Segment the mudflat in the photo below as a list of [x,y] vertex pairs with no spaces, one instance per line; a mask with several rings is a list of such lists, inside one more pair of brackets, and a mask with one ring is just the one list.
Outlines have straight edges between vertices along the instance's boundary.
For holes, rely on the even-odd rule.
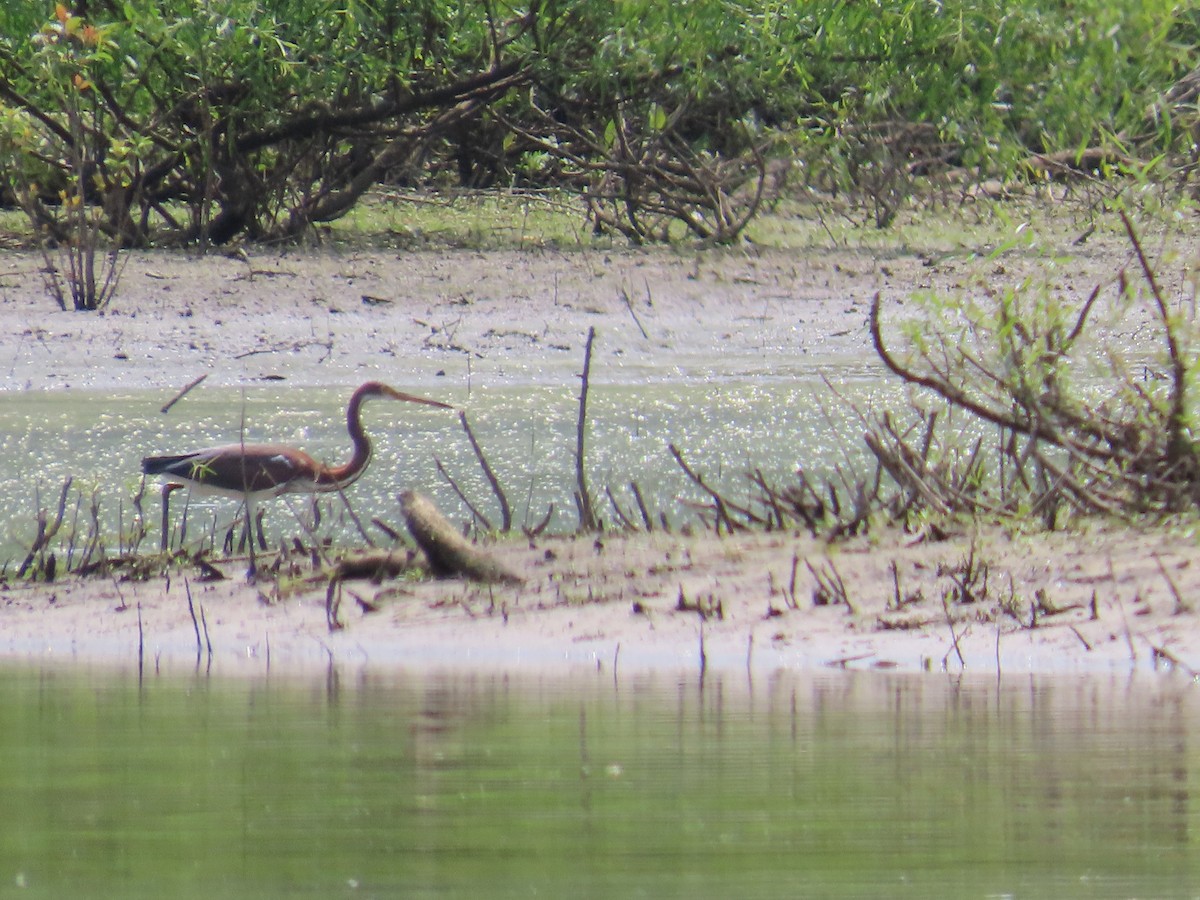
[[[829,543],[799,532],[611,532],[502,539],[483,548],[525,579],[522,585],[477,585],[451,579],[345,580],[331,590],[327,578],[297,566],[284,578],[245,582],[243,560],[217,564],[228,578],[210,581],[187,565],[147,580],[111,576],[7,583],[0,592],[0,655],[4,658],[249,673],[325,666],[748,669],[752,672],[821,666],[991,672],[1078,672],[1098,669],[1200,671],[1200,585],[1194,521],[1137,526],[1100,521],[1055,534],[992,523],[961,523],[939,538],[893,530]],[[916,291],[984,292],[1042,278],[1067,300],[1081,303],[1097,284],[1108,285],[1133,256],[1120,232],[1065,223],[1048,246],[991,251],[887,246],[673,250],[454,250],[322,249],[201,256],[149,251],[129,253],[117,298],[99,314],[60,311],[40,288],[40,256],[13,250],[0,259],[0,391],[159,390],[165,398],[199,376],[209,392],[270,379],[297,385],[351,386],[373,377],[420,390],[467,383],[577,384],[587,332],[598,331],[592,377],[617,383],[763,377],[878,370],[865,321],[872,297],[880,293],[888,322],[903,321]],[[1188,239],[1177,234],[1148,245],[1171,298],[1190,303]],[[1117,341],[1137,342],[1151,314],[1133,309],[1109,335]]]

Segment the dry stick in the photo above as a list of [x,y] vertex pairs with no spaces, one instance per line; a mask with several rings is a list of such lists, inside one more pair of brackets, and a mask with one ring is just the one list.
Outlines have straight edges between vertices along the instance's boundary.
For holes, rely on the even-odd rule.
[[1172,451],[1178,451],[1181,444],[1187,439],[1184,433],[1186,421],[1185,394],[1187,379],[1187,366],[1179,347],[1166,301],[1158,284],[1154,272],[1147,259],[1135,230],[1127,214],[1122,210],[1120,216],[1156,303],[1163,328],[1173,375],[1173,385],[1169,420],[1171,431],[1169,437]]
[[605,493],[609,500],[611,506],[624,528],[629,531],[638,531],[637,526],[621,507],[612,491],[611,487],[606,485],[604,489]]
[[1091,652],[1093,647],[1078,630],[1074,625],[1067,626],[1083,645],[1086,651]]
[[652,532],[653,528],[652,521],[640,489],[636,481],[630,481],[630,487],[636,501],[640,513],[647,532]]
[[145,523],[143,504],[146,482],[144,477],[140,480],[137,493],[130,499],[135,515],[135,521],[141,524],[133,530],[129,552],[136,552],[148,533]]
[[469,500],[456,481],[439,459],[435,455],[434,459],[437,470],[447,482],[458,497],[467,507],[477,522],[481,523],[485,531],[492,531],[493,527],[489,519]]
[[576,471],[577,481],[577,491],[576,498],[580,519],[580,529],[586,531],[595,531],[599,527],[593,510],[591,497],[586,484],[585,462],[586,405],[588,396],[592,352],[595,335],[595,328],[590,326],[586,342],[584,363],[581,379],[581,390],[579,398],[579,412],[577,424]]
[[928,479],[916,471],[910,460],[905,458],[902,451],[909,449],[901,442],[897,442],[898,453],[884,447],[882,443],[875,434],[868,432],[864,436],[864,441],[871,452],[897,483],[909,488],[913,494],[919,495],[934,511],[942,515],[948,515],[950,511],[949,507],[930,485]]
[[857,610],[849,598],[844,582],[835,566],[831,560],[827,561],[819,572],[807,559],[804,563],[818,584],[818,589],[829,598],[829,605],[844,604],[851,614],[856,614]]
[[995,656],[997,680],[1001,679],[1001,653],[1000,649],[1001,641],[1001,623],[998,616],[995,622],[996,629],[995,640]]
[[[326,549],[316,533],[320,521],[319,506],[314,498],[311,508],[314,514],[315,520],[311,525],[292,504],[291,498],[285,495],[284,501],[297,524],[309,539],[313,554],[328,566],[331,562]],[[375,543],[367,534],[364,526],[351,505],[343,487],[339,486],[337,492],[344,505],[346,512],[361,534],[369,547],[374,547]],[[261,538],[261,517],[265,510],[259,513],[259,530]],[[266,549],[264,541],[262,549]],[[284,552],[281,547],[280,554]]]
[[1176,668],[1182,671],[1190,678],[1194,680],[1200,675],[1197,671],[1185,663],[1176,655],[1163,646],[1157,645],[1144,635],[1142,636],[1150,647],[1155,660],[1162,659]]
[[512,518],[507,497],[480,446],[469,423],[465,412],[460,412],[460,421],[483,472],[499,503],[501,510],[501,532],[506,534],[512,529]]
[[[982,421],[1003,426],[1032,438],[1044,440],[1077,456],[1102,461],[1119,459],[1122,451],[1103,445],[1083,445],[1060,433],[1041,419],[1027,421],[1006,410],[990,407],[969,395],[965,389],[954,384],[937,369],[934,376],[922,375],[902,365],[885,346],[882,335],[881,316],[882,295],[878,291],[874,296],[869,314],[869,329],[876,354],[888,369],[908,384],[928,388],[953,405],[973,415]],[[976,362],[976,367],[987,373],[986,368]]]
[[522,530],[527,537],[537,537],[547,528],[553,516],[555,508],[553,502],[549,506],[546,514],[541,521],[531,527],[523,527]]
[[82,494],[77,492],[73,513],[66,551],[67,569],[69,572],[76,547],[76,543],[79,533],[79,518],[82,501]]
[[[345,511],[363,539],[370,546],[375,546],[374,542],[368,533],[360,518],[350,502],[344,485],[339,485],[336,492],[343,504]],[[295,510],[291,510],[289,505],[289,508],[297,522],[304,526]],[[306,528],[311,537],[315,540],[312,530]]]
[[332,633],[345,627],[341,622],[339,616],[342,582],[341,578],[335,575],[331,577],[327,586],[325,609],[328,630]]
[[1155,551],[1152,555],[1164,579],[1167,583],[1171,591],[1175,601],[1174,615],[1180,615],[1190,611],[1190,607],[1183,599],[1180,591],[1177,585],[1168,572],[1160,556]]
[[38,528],[38,533],[27,556],[18,570],[17,577],[23,577],[36,556],[45,549],[60,529],[65,515],[65,508],[70,487],[73,481],[73,477],[68,477],[64,481],[60,496],[55,520],[53,524],[49,524],[45,510],[39,509],[37,514]]
[[178,402],[186,396],[189,392],[200,384],[209,376],[205,373],[192,380],[176,393],[165,405],[161,407],[161,413],[166,414]]
[[753,473],[747,476],[753,484],[760,488],[766,501],[765,505],[769,506],[775,517],[775,526],[780,530],[784,529],[785,521],[784,514],[779,503],[779,494],[768,485],[761,469],[756,467]]
[[485,583],[521,583],[524,579],[520,574],[511,570],[487,553],[471,544],[449,524],[431,500],[413,491],[406,491],[400,495],[399,500],[408,529],[424,553],[433,572],[440,576],[459,576]]
[[83,555],[77,564],[78,568],[83,569],[88,565],[95,554],[100,551],[101,529],[99,515],[100,511],[99,496],[99,490],[97,487],[92,494],[90,504],[91,523],[89,527],[89,537],[84,549]]
[[[947,624],[951,634],[952,640],[952,648],[958,657],[961,666],[965,669],[965,661],[959,643],[959,636],[955,629],[952,615],[950,609],[948,599],[943,595],[943,607]],[[943,659],[943,666],[950,653],[948,650],[946,655]]]
[[690,467],[683,458],[681,453],[672,442],[667,448],[686,475],[712,498],[717,516],[717,525],[716,530],[719,534],[720,523],[724,523],[731,534],[737,529],[746,527],[734,523],[729,515],[729,508],[746,517],[748,521],[758,524],[765,524],[766,521],[748,509],[725,499],[705,482],[703,478]]
[[[623,284],[619,288],[619,293],[621,298],[624,302],[634,322],[637,326],[643,338],[648,340],[648,334],[639,319],[634,308],[630,297]],[[649,290],[647,284],[647,291]]]
[[398,542],[403,538],[402,534],[378,517],[374,517],[369,521],[377,528],[384,532],[391,541]]

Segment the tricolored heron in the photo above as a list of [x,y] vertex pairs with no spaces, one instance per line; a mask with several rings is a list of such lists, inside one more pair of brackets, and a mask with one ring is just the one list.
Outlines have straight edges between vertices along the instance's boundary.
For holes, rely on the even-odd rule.
[[361,422],[361,408],[366,401],[379,397],[451,409],[449,404],[408,394],[376,381],[369,381],[354,391],[347,408],[347,427],[353,446],[351,458],[342,465],[327,466],[301,450],[286,445],[234,443],[183,454],[145,457],[141,468],[146,475],[165,475],[195,490],[235,496],[243,499],[250,547],[250,578],[255,574],[254,541],[254,506],[257,501],[286,494],[340,491],[358,479],[369,465],[372,447]]

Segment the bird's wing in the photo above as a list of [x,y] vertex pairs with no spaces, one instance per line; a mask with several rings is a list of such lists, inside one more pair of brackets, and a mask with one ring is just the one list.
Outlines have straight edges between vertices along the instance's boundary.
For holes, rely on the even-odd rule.
[[319,466],[311,457],[301,451],[281,445],[232,444],[187,454],[151,457],[142,460],[145,474],[166,475],[211,489],[240,493],[279,493],[300,488],[315,479]]

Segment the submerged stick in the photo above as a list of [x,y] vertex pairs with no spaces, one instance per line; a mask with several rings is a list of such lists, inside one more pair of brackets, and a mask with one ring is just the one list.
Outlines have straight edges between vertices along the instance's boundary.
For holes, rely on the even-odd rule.
[[[46,510],[39,508],[37,512],[38,532],[28,554],[19,569],[17,574],[18,578],[23,577],[39,554],[46,548],[60,529],[63,522],[68,494],[73,481],[73,477],[67,477],[62,486],[56,515],[52,524],[49,520]],[[49,576],[48,581],[53,579]]]
[[523,577],[511,571],[491,556],[469,542],[451,525],[429,499],[413,491],[407,491],[400,495],[399,500],[406,523],[416,542],[424,552],[432,570],[438,576],[462,576],[470,580],[488,583],[523,583]]
[[187,601],[188,609],[194,629],[196,641],[196,667],[199,668],[201,658],[202,648],[201,638],[199,625],[195,611],[192,594],[190,587],[190,582],[185,577],[185,592]]
[[491,531],[493,527],[491,522],[484,513],[473,504],[457,482],[445,467],[439,458],[435,456],[434,461],[438,472],[447,482],[455,493],[468,509],[476,521],[482,525],[485,531]]
[[512,517],[507,497],[485,455],[470,425],[465,412],[460,412],[460,422],[484,474],[500,506],[501,512],[501,531],[506,534],[512,529]]
[[138,645],[138,679],[140,684],[143,676],[144,666],[144,636],[141,601],[137,605]]
[[181,389],[159,410],[164,414],[168,413],[170,409],[193,389],[201,383],[209,376],[205,373],[192,380]]
[[595,327],[590,327],[586,341],[583,370],[581,376],[581,390],[579,398],[579,411],[577,423],[576,468],[577,487],[576,498],[579,510],[581,531],[598,531],[598,525],[592,505],[592,500],[586,484],[585,463],[585,443],[587,398],[589,389],[590,370],[595,331]]

